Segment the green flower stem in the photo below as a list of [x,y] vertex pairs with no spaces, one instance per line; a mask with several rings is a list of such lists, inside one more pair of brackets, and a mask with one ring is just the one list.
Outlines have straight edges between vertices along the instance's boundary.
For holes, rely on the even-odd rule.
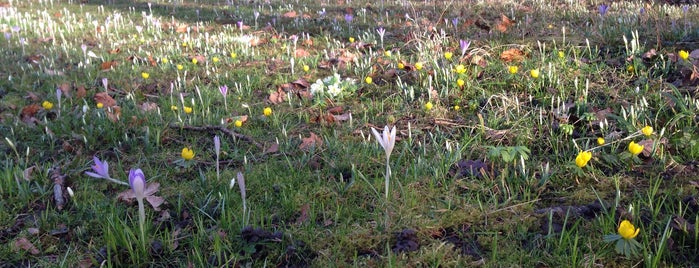
[[386,161],[386,165],[385,182],[385,196],[387,202],[389,198],[389,185],[391,172],[389,158],[387,155]]
[[586,151],[593,151],[597,149],[612,145],[613,144],[619,143],[624,141],[629,140],[642,135],[641,131],[638,131],[629,136],[624,138],[600,145],[589,149]]
[[143,250],[145,251],[146,247],[146,242],[144,226],[145,228],[145,212],[143,200],[142,198],[137,198],[139,213],[139,224],[141,237],[140,238]]

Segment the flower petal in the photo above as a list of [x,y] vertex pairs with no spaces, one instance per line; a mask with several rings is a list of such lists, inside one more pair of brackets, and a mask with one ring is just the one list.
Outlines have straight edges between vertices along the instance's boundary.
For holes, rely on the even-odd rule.
[[384,141],[383,140],[382,136],[376,129],[372,128],[371,129],[373,134],[381,146],[385,149]]

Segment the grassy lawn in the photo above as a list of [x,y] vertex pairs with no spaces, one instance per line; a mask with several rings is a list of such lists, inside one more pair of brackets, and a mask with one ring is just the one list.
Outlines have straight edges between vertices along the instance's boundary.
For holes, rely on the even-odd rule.
[[0,55],[5,59],[0,69],[0,267],[258,267],[265,266],[294,267],[689,267],[699,262],[699,6],[639,1],[347,1],[252,1],[0,0]]

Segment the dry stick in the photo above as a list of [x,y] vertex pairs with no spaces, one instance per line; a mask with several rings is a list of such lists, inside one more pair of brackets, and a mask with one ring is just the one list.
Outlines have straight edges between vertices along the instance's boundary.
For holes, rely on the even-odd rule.
[[254,145],[260,149],[264,149],[262,144],[258,143],[252,138],[242,134],[234,132],[222,126],[213,126],[209,125],[197,127],[197,126],[182,125],[170,124],[169,127],[175,129],[181,129],[197,131],[211,131],[209,132],[219,131],[224,133],[232,137],[240,139],[250,143]]
[[62,175],[59,167],[55,167],[50,169],[50,178],[54,184],[53,190],[55,203],[58,210],[62,210],[65,204],[65,198],[63,192],[65,189],[65,175]]

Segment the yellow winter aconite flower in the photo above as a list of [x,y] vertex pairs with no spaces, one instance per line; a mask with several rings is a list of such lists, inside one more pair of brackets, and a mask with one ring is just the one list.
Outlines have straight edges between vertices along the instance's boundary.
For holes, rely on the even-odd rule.
[[462,79],[458,79],[457,81],[457,85],[460,87],[463,87],[465,83],[466,82]]
[[349,41],[350,43],[354,43],[355,42],[355,38],[353,37],[349,37]]
[[562,59],[565,57],[565,53],[563,51],[559,51],[558,53],[558,57]]
[[148,79],[149,77],[149,73],[145,72],[142,72],[141,75],[143,79]]
[[372,77],[368,76],[365,78],[365,82],[368,84],[372,84],[373,80]]
[[242,127],[243,123],[241,120],[236,120],[234,123],[235,126],[238,127]]
[[237,54],[235,52],[231,52],[230,54],[231,58],[235,59],[237,56]]
[[171,108],[172,111],[177,111],[178,109],[178,107],[174,105],[172,105]]
[[184,106],[183,108],[185,113],[187,114],[191,114],[193,112],[193,108],[188,106]]
[[166,58],[162,58],[161,61],[161,63],[166,64],[168,63],[168,59]]
[[634,155],[638,155],[639,154],[643,151],[644,147],[643,145],[640,145],[632,141],[632,142],[629,143],[628,148],[629,152]]
[[456,111],[459,111],[460,110],[460,106],[458,105],[456,105],[452,108]]
[[384,52],[384,54],[386,57],[390,57],[392,56],[392,52],[389,50],[388,50]]
[[537,79],[535,78],[539,78],[540,74],[540,73],[539,69],[532,69],[530,72],[531,77]]
[[640,232],[640,228],[636,228],[630,221],[626,220],[625,220],[623,221],[622,221],[618,228],[618,232],[621,237],[628,240],[628,239],[632,239],[636,237],[639,233]]
[[633,65],[628,65],[626,69],[627,69],[628,72],[633,73],[635,69]]
[[305,72],[309,72],[310,68],[308,65],[304,65],[303,67],[303,71]]
[[679,57],[683,60],[688,60],[689,56],[689,53],[688,52],[684,50],[680,50],[678,54]]
[[508,69],[509,73],[512,74],[516,74],[518,71],[518,66],[509,66]]
[[52,102],[48,101],[44,101],[42,104],[42,107],[46,110],[51,110],[53,108],[54,104]]
[[653,133],[653,128],[650,126],[646,126],[642,128],[641,131],[644,135],[648,137],[652,135]]
[[598,137],[597,140],[597,144],[600,145],[600,146],[605,144],[605,139],[602,137]]
[[198,62],[199,61],[195,58],[192,58],[191,62],[196,65]]
[[465,73],[466,69],[464,65],[460,64],[456,66],[455,69],[454,69],[457,74],[461,74]]
[[581,168],[585,167],[592,157],[592,153],[588,151],[580,151],[576,157],[575,162],[578,167]]
[[103,108],[104,104],[103,106],[103,103],[99,102],[96,104],[96,107],[100,109]]
[[428,109],[428,111],[432,109],[433,108],[433,104],[431,102],[427,102],[424,106],[427,111]]
[[183,159],[188,161],[193,159],[194,155],[194,151],[186,147],[182,149],[181,155]]
[[452,52],[445,52],[444,55],[445,59],[449,60],[451,59],[453,55]]
[[264,116],[270,116],[272,113],[272,109],[269,107],[265,107],[263,111]]
[[182,70],[183,69],[183,65],[179,64],[175,67],[179,70]]
[[416,62],[418,63],[415,63],[414,68],[415,66],[416,70],[421,70],[423,66],[424,65],[420,62]]
[[212,61],[215,63],[219,62],[219,58],[218,57],[214,57],[213,56]]
[[402,63],[398,63],[397,65],[398,69],[404,69],[405,67],[406,66]]

